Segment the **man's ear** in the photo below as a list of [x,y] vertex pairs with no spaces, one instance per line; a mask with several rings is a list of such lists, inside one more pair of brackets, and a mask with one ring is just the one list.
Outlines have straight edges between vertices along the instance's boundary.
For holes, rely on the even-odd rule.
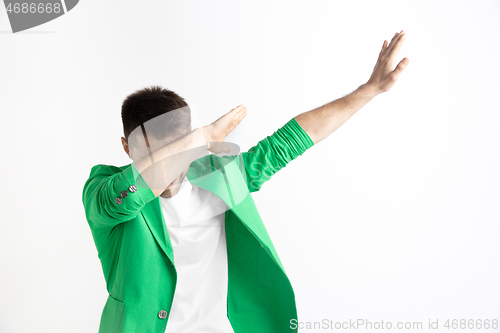
[[130,159],[130,153],[128,144],[125,138],[123,137],[121,137],[121,140],[124,151],[126,152]]

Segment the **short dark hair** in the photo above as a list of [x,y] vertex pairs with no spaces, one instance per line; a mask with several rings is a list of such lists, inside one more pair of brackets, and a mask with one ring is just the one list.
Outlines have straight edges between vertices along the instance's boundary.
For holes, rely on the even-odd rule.
[[149,87],[138,90],[126,97],[122,105],[121,114],[123,125],[124,136],[128,143],[129,136],[132,131],[146,122],[167,112],[186,107],[186,112],[179,112],[178,116],[168,119],[168,123],[169,133],[166,133],[167,124],[162,124],[161,121],[169,117],[158,117],[159,123],[147,128],[153,131],[152,135],[157,138],[161,139],[168,135],[176,137],[187,135],[191,130],[191,114],[187,103],[184,99],[174,92],[157,85]]

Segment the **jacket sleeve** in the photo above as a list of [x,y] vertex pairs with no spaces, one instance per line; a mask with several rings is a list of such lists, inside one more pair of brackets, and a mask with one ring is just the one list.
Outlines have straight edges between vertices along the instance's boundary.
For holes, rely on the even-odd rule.
[[247,185],[250,192],[254,192],[260,190],[263,184],[267,181],[277,172],[286,166],[292,160],[303,154],[306,150],[315,144],[309,136],[296,121],[294,117],[271,135],[258,142],[256,146],[251,148],[246,152],[240,154],[243,161]]
[[144,205],[155,198],[154,194],[143,179],[133,163],[123,169],[113,166],[100,164],[95,166],[91,169],[90,175],[83,188],[82,199],[87,220],[92,230],[96,230],[102,228],[111,228],[120,223],[131,220],[139,214]]

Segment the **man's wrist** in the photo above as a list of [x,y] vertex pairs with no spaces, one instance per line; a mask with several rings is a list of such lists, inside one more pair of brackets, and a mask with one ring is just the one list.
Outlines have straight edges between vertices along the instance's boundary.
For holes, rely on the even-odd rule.
[[359,92],[364,95],[368,98],[371,99],[380,94],[382,92],[370,83],[364,83],[366,84],[362,84],[358,89]]
[[202,131],[203,135],[205,141],[206,149],[209,149],[210,147],[211,136],[210,132],[211,130],[210,126],[212,125],[207,125],[201,128],[201,133]]

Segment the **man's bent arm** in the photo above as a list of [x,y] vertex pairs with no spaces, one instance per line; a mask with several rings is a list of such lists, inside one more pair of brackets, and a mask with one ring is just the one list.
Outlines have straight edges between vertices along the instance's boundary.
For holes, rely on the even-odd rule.
[[135,154],[134,165],[156,197],[160,195],[170,183],[207,149],[212,152],[217,153],[230,151],[230,148],[224,144],[225,137],[237,126],[246,115],[246,109],[241,105],[227,113],[209,125],[194,130],[189,134],[180,139],[158,149],[150,154],[143,145],[139,152]]
[[[225,151],[224,142],[225,138],[241,121],[246,115],[246,108],[241,106],[232,110],[209,125],[195,130],[186,136],[157,150],[150,155],[146,152],[141,153],[136,151],[137,168],[134,162],[122,171],[116,167],[104,165],[97,165],[92,168],[90,175],[84,186],[82,199],[87,218],[92,230],[104,228],[111,228],[118,224],[133,219],[147,203],[155,198],[165,190],[166,186],[158,185],[174,179],[191,164],[194,159],[207,148],[212,152],[218,153]],[[165,168],[160,172],[147,172],[154,169],[154,164]],[[140,176],[145,180],[148,187],[139,186]]]
[[377,95],[390,90],[397,80],[402,71],[405,69],[409,61],[408,58],[403,58],[394,69],[395,60],[405,38],[405,34],[403,30],[399,33],[396,33],[388,46],[385,39],[370,79],[353,92],[343,97],[310,111],[300,114],[294,118],[297,122],[306,132],[311,138],[315,144],[323,140],[342,125],[354,114],[370,101]]
[[134,164],[137,170],[156,197],[160,195],[171,182],[180,174],[202,153],[208,148],[208,144],[204,134],[204,128],[197,128],[189,134],[171,143],[160,148],[149,154],[139,153],[141,157],[137,159],[132,156],[134,160]]
[[147,203],[163,193],[170,181],[171,182],[197,158],[208,146],[204,134],[203,128],[197,128],[189,134],[178,140],[158,149],[150,155],[146,152],[132,149],[130,155],[134,161],[131,165],[119,172],[113,166],[98,165],[92,168],[90,176],[84,186],[82,198],[87,219],[92,230],[103,229],[110,229],[118,224],[131,220],[138,214]]

